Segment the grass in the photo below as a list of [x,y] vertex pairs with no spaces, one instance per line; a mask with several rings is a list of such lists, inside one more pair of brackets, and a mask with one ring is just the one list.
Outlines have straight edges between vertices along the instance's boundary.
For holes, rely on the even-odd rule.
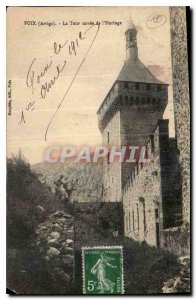
[[75,293],[78,294],[82,294],[82,270],[81,251],[81,247],[86,246],[104,246],[121,245],[123,246],[124,266],[124,278],[125,294],[129,295],[136,294],[134,295],[149,294],[158,294],[162,293],[162,288],[165,281],[179,274],[179,265],[175,256],[170,253],[163,250],[148,246],[146,243],[140,243],[122,236],[115,238],[111,236],[111,232],[100,228],[100,226],[98,231],[87,219],[82,218],[76,222],[75,233]]

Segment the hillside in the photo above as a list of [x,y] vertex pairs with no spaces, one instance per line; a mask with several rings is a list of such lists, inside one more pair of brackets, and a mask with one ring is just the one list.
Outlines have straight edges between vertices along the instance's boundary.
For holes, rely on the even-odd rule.
[[50,186],[52,191],[54,192],[54,181],[58,180],[62,174],[71,184],[77,183],[76,189],[73,193],[71,197],[71,202],[94,202],[101,201],[102,193],[102,162],[94,163],[79,163],[69,162],[62,164],[51,164],[46,162],[42,162],[35,165],[31,166],[31,169],[39,175],[40,180]]

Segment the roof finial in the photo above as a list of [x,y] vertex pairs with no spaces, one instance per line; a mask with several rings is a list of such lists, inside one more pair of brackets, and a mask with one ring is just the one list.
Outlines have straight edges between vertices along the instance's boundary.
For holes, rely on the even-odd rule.
[[130,12],[130,16],[128,24],[127,29],[135,29],[135,28],[131,15],[131,14]]

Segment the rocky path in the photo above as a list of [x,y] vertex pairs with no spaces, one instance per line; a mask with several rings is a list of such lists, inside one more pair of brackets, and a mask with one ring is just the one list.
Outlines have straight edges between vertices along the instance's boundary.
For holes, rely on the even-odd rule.
[[36,230],[36,238],[32,246],[36,247],[40,253],[42,258],[45,263],[46,267],[52,278],[57,284],[60,282],[65,285],[69,285],[73,283],[74,277],[74,245],[73,241],[74,229],[74,224],[73,217],[65,212],[61,211],[57,211],[50,215],[47,220],[39,224]]
[[182,256],[180,257],[179,257],[178,261],[180,265],[180,271],[179,276],[173,277],[175,278],[170,279],[164,283],[164,285],[162,289],[163,293],[185,293],[190,292],[190,257],[188,256]]

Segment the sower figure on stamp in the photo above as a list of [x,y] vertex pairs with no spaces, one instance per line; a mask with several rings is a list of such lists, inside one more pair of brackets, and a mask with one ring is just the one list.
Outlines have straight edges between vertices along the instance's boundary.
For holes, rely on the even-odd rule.
[[106,273],[106,266],[110,267],[111,268],[117,268],[117,266],[114,266],[107,261],[112,259],[108,257],[107,257],[102,253],[96,263],[91,270],[91,273],[95,275],[97,275],[98,285],[97,289],[100,290],[100,293],[104,293],[104,291],[108,291],[110,290],[112,294],[114,289],[115,283],[108,279]]

